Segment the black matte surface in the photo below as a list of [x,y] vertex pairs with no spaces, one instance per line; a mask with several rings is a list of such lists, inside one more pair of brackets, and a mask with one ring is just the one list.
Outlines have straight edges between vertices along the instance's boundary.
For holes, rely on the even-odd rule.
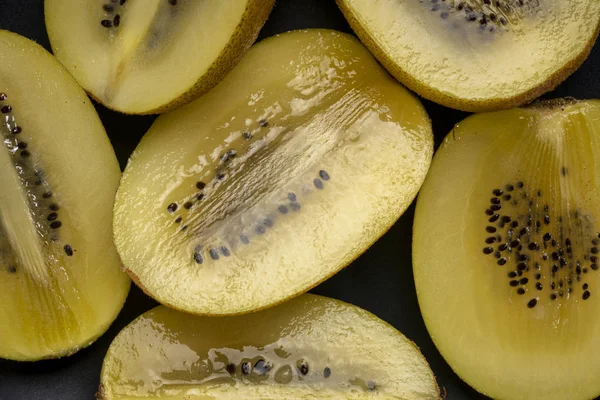
[[[419,311],[413,280],[411,264],[411,239],[414,204],[384,237],[350,266],[317,288],[313,292],[347,301],[369,310],[393,325],[418,344],[437,376],[439,385],[448,393],[448,399],[484,399],[459,379],[440,356],[427,333]],[[157,304],[134,287],[122,312],[109,331],[92,346],[67,359],[29,363],[19,363],[0,360],[0,400],[92,400],[98,384],[102,360],[111,341],[121,328],[141,313]],[[259,38],[294,29],[317,27],[351,31],[333,0],[278,0],[274,11]],[[49,49],[43,18],[43,0],[0,0],[0,29],[7,29],[31,38]],[[110,137],[122,167],[139,140],[154,120],[152,116],[141,117],[120,115],[96,104],[98,111]],[[600,45],[597,44],[585,64],[556,90],[544,97],[549,98],[572,96],[581,99],[600,98]],[[433,122],[437,146],[454,125],[467,115],[429,102],[423,101]]]

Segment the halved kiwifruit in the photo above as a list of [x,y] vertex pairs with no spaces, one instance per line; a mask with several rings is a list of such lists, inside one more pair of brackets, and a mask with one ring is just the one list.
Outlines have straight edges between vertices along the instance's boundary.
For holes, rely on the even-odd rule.
[[430,122],[420,102],[386,73],[364,47],[352,36],[326,30],[291,32],[263,41],[250,51],[240,64],[210,93],[188,105],[159,117],[133,154],[122,179],[115,206],[115,239],[125,266],[140,286],[163,304],[198,314],[236,314],[264,308],[310,289],[348,264],[366,249],[396,221],[415,197],[431,161],[433,140]]
[[596,0],[568,0],[552,1],[530,0],[379,0],[336,0],[357,34],[391,73],[410,88],[424,97],[449,107],[470,111],[484,111],[521,105],[552,89],[578,68],[590,52],[600,29],[600,2]]
[[534,107],[478,115],[467,118],[450,133],[437,153],[417,203],[414,232],[414,272],[420,307],[430,334],[442,354],[457,373],[476,389],[494,398],[509,399],[588,399],[600,395],[600,318],[596,309],[600,304],[599,250],[600,246],[600,100],[577,102],[569,100],[538,104]]
[[90,101],[68,72],[44,49],[27,39],[12,33],[0,30],[0,108],[2,145],[0,153],[0,357],[19,360],[34,360],[68,355],[89,344],[105,331],[121,309],[129,289],[130,279],[120,269],[121,264],[112,239],[112,207],[120,176],[119,165],[103,127]]
[[163,112],[188,102],[209,90],[225,76],[255,40],[274,4],[274,0],[206,1],[188,0],[45,0],[46,25],[54,54],[93,97],[108,107],[125,113],[140,114]]
[[282,305],[257,313],[241,316],[218,318],[191,316],[160,306],[142,315],[123,330],[111,344],[103,364],[99,394],[100,400],[167,399],[174,400],[189,399],[362,399],[369,398],[415,400],[440,399],[439,390],[434,376],[426,360],[415,345],[398,331],[375,316],[357,307],[329,298],[306,294]]

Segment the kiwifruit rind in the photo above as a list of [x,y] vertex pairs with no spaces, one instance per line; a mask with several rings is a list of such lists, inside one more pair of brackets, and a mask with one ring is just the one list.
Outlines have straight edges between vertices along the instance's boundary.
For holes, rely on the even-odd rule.
[[224,77],[256,39],[274,4],[274,0],[205,1],[186,0],[45,0],[46,25],[54,54],[93,97],[111,109],[132,114],[144,114],[162,112],[178,107],[209,90]]
[[337,0],[338,4],[358,36],[394,76],[421,96],[449,107],[469,111],[486,111],[522,105],[552,89],[578,68],[590,52],[597,36],[600,23],[600,2],[596,0],[569,0],[553,1],[531,0],[377,0]]
[[429,119],[419,101],[385,72],[356,38],[329,30],[310,30],[287,33],[261,42],[248,52],[240,64],[211,92],[190,104],[159,117],[134,152],[122,178],[115,206],[115,237],[118,250],[129,273],[146,292],[164,304],[193,313],[215,315],[244,313],[272,305],[308,290],[341,269],[364,251],[398,219],[414,198],[426,174],[432,156],[433,138]]
[[476,389],[494,398],[509,399],[588,399],[600,395],[600,322],[596,308],[600,303],[598,260],[600,198],[597,191],[600,186],[600,101],[569,101],[542,104],[532,107],[471,116],[456,126],[439,149],[418,199],[415,217],[413,255],[414,274],[420,307],[428,329],[437,347],[457,374]]
[[112,240],[112,207],[120,176],[119,166],[107,136],[91,102],[68,72],[45,50],[30,40],[6,31],[0,31],[0,133],[3,143],[0,153],[0,281],[0,357],[18,360],[35,360],[69,355],[88,345],[107,329],[123,305],[130,286],[130,279],[120,268],[120,261]]
[[104,360],[98,397],[102,400],[128,400],[141,398],[172,399],[203,399],[208,398],[231,399],[354,399],[375,398],[398,399],[440,399],[435,378],[426,360],[415,345],[398,331],[372,314],[355,306],[325,297],[307,294],[268,310],[241,316],[218,318],[192,316],[161,306],[148,311],[122,330],[112,343]]

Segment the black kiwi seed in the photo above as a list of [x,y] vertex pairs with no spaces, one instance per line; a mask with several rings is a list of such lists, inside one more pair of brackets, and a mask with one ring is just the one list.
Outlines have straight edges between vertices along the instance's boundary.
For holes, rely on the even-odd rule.
[[289,212],[288,207],[284,205],[280,205],[278,208],[278,210],[280,213],[285,215],[286,214]]
[[20,153],[21,156],[25,158],[29,157],[32,154],[27,150],[22,150]]
[[168,205],[167,210],[169,213],[173,213],[173,212],[177,211],[178,207],[179,206],[175,203],[172,203]]
[[494,211],[490,209],[488,209],[485,211],[486,215],[490,216],[494,215]]
[[330,179],[330,177],[328,173],[324,170],[320,170],[319,172],[319,176],[325,181],[329,181]]
[[198,250],[197,249],[194,253],[193,257],[195,262],[198,264],[202,264],[203,262],[204,261],[202,256]]
[[505,244],[502,244],[498,246],[498,250],[503,251],[507,250],[508,249],[508,245],[504,243]]
[[221,249],[221,253],[226,257],[229,257],[231,255],[230,251],[227,247],[223,246],[219,249]]
[[494,211],[499,211],[502,207],[499,205],[492,205],[491,204],[490,209]]
[[52,196],[52,192],[48,191],[49,192],[46,192],[41,196],[45,199],[51,198]]
[[587,283],[584,283],[582,287],[583,290],[587,290],[589,286]]
[[55,221],[51,223],[50,224],[50,228],[53,229],[57,229],[61,227],[62,225],[61,221]]
[[244,139],[249,140],[252,138],[252,134],[250,132],[246,131],[242,133],[244,134],[243,135]]
[[197,195],[196,199],[199,201],[203,200],[205,196],[203,193],[201,193]]
[[261,359],[256,362],[254,366],[254,370],[258,375],[263,376],[265,375],[271,370],[272,366],[268,363]]
[[12,112],[10,111],[12,111],[12,107],[10,105],[6,105],[4,106],[0,109],[0,111],[5,114]]
[[263,235],[266,231],[264,226],[260,225],[255,228],[255,232],[260,235]]
[[520,295],[524,295],[526,291],[524,291],[526,290],[522,288],[518,288],[517,291],[518,294]]
[[593,254],[597,254],[598,252],[598,248],[594,247],[590,249],[590,252]]
[[214,261],[215,259],[215,261],[219,259],[219,255],[216,249],[211,248],[209,251],[209,254]]
[[499,214],[495,214],[491,216],[488,221],[492,223],[497,221],[500,217],[500,215]]
[[67,243],[64,247],[64,250],[67,256],[73,256],[73,248],[68,244]]
[[515,278],[517,276],[517,272],[513,271],[512,271],[508,273],[508,277],[511,278]]
[[500,199],[496,197],[494,197],[490,199],[490,203],[492,204],[496,204],[496,205],[501,203]]
[[108,28],[112,27],[112,21],[105,19],[101,21],[101,25],[106,28]]
[[113,6],[110,4],[104,4],[103,7],[104,11],[108,12],[109,13],[115,12],[114,11],[114,6]]
[[245,362],[241,364],[241,371],[243,375],[247,375],[249,374],[251,370],[251,366],[250,362]]
[[322,190],[324,187],[323,183],[320,179],[316,178],[313,181],[314,185],[317,189]]
[[491,244],[497,241],[496,237],[490,237],[485,240],[485,241],[487,244]]
[[519,285],[517,284],[519,284],[517,280],[511,280],[509,283],[510,286],[515,287]]
[[528,278],[526,277],[522,278],[521,278],[519,282],[522,285],[524,285],[528,283]]
[[113,24],[116,28],[117,27],[120,25],[120,16],[118,13],[113,19]]
[[17,145],[18,148],[21,149],[26,149],[27,147],[27,143],[25,142],[19,142]]
[[501,265],[501,266],[506,264],[507,260],[507,259],[503,257],[504,258],[499,259],[497,263],[499,264],[497,265]]
[[235,374],[236,370],[236,365],[232,363],[228,363],[226,367],[226,371],[231,375]]
[[588,300],[591,295],[591,293],[587,290],[585,290],[582,296],[583,300]]
[[490,254],[494,252],[493,248],[491,247],[487,247],[483,249],[483,253],[486,254]]
[[307,375],[309,371],[309,367],[307,363],[303,361],[300,365],[299,368],[300,373],[305,376]]
[[371,391],[375,389],[376,387],[376,383],[373,381],[371,380],[367,382],[367,389]]
[[9,273],[13,274],[17,272],[17,270],[16,266],[10,265],[12,266],[9,266],[7,270],[8,270]]
[[264,127],[268,126],[268,121],[264,119],[263,119],[259,121],[259,125],[260,127]]
[[496,228],[492,226],[487,226],[486,229],[487,232],[490,233],[494,233],[496,232]]
[[4,93],[0,93],[0,101],[5,101],[7,99],[7,95]]
[[288,200],[292,202],[296,202],[297,198],[296,194],[292,193],[288,193]]
[[57,219],[58,218],[58,214],[55,212],[50,213],[47,217],[48,222],[49,221],[53,221]]
[[533,298],[535,299],[531,299],[527,304],[528,308],[533,308],[535,307],[537,303],[537,299]]
[[273,226],[273,221],[271,219],[267,218],[263,221],[264,226],[270,228]]
[[49,207],[50,210],[53,211],[57,211],[59,210],[59,206],[56,204],[51,204]]
[[492,192],[493,195],[496,196],[500,196],[504,193],[502,189],[494,189]]
[[223,180],[225,178],[225,174],[222,172],[218,172],[216,176],[217,180]]
[[543,289],[543,285],[539,282],[537,282],[536,285],[535,284],[537,290],[541,290]]
[[179,223],[178,224],[182,222],[182,217],[178,217],[175,219],[175,223]]
[[331,369],[329,367],[325,367],[324,370],[324,378],[329,378],[331,374]]
[[193,203],[189,201],[185,203],[184,204],[184,208],[189,210],[190,209],[192,208],[193,204]]
[[205,183],[201,181],[200,181],[196,183],[196,188],[200,189],[198,190],[202,190],[206,187],[206,183]]
[[17,134],[21,133],[22,132],[22,128],[20,126],[16,126],[12,129],[12,133],[16,135]]
[[[593,270],[598,270],[598,265],[596,264],[591,264],[590,267]],[[584,269],[584,274],[586,271],[586,269]]]
[[300,203],[295,202],[291,202],[290,205],[291,210],[296,212],[300,210],[301,206]]
[[235,150],[229,150],[223,154],[221,158],[221,160],[224,164],[225,163],[236,157],[237,153],[237,151]]
[[241,235],[240,238],[241,242],[245,244],[248,244],[249,242],[249,238],[247,236],[243,235]]

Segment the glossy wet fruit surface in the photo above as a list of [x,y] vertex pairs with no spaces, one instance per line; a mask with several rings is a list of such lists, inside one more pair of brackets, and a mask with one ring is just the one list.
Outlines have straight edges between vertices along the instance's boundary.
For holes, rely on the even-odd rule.
[[552,89],[578,68],[587,56],[597,37],[600,21],[600,2],[593,0],[542,1],[538,0],[420,0],[337,0],[339,5],[350,23],[359,36],[390,72],[410,88],[425,97],[446,106],[468,111],[481,111],[512,107],[525,103]]
[[217,318],[191,316],[160,306],[142,315],[122,331],[113,342],[104,361],[99,396],[102,400],[119,400],[143,398],[170,399],[295,399],[336,398],[359,399],[439,399],[439,393],[433,374],[417,347],[398,331],[360,308],[328,298],[312,295],[304,295],[282,305],[257,313],[241,316]]
[[127,113],[140,114],[160,112],[180,106],[207,91],[220,81],[238,61],[254,41],[273,7],[274,0],[197,1],[193,0],[46,0],[45,5],[46,25],[54,53],[85,89],[96,99],[111,109]]
[[129,272],[145,291],[163,303],[197,314],[236,314],[264,308],[306,291],[331,276],[361,254],[398,219],[414,198],[424,178],[431,159],[433,139],[429,120],[419,101],[390,77],[360,43],[349,35],[323,30],[291,32],[259,43],[221,84],[200,100],[158,118],[131,157],[118,193],[115,211],[115,234],[117,247]]
[[129,289],[130,279],[120,269],[121,265],[112,240],[111,210],[120,175],[117,161],[105,131],[90,101],[63,67],[38,45],[20,36],[0,30],[0,109],[2,144],[0,151],[0,290],[0,357],[19,360],[33,360],[69,355],[88,345],[107,329],[121,308]]
[[519,399],[585,399],[600,394],[600,384],[595,378],[600,371],[598,359],[600,320],[597,316],[600,279],[598,261],[600,238],[598,189],[600,185],[597,156],[600,152],[600,101],[567,101],[540,104],[534,107],[473,116],[458,124],[447,137],[435,158],[417,204],[413,247],[415,279],[420,306],[428,329],[439,350],[456,372],[474,388],[494,398]]

